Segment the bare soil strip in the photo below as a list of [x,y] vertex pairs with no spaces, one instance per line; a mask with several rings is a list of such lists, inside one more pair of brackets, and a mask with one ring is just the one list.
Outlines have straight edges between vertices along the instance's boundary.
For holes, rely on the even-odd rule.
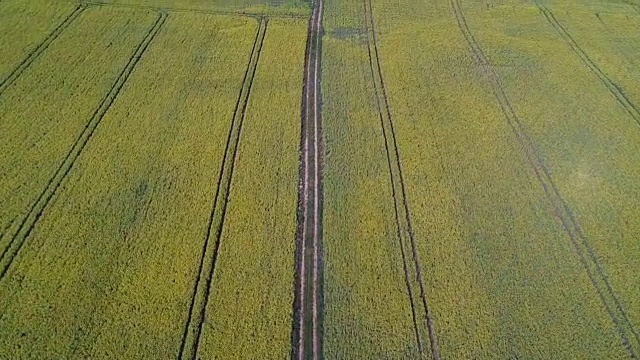
[[8,77],[0,82],[0,95],[32,64],[34,60],[38,58],[61,33],[87,8],[83,5],[78,5],[71,14],[66,17],[64,21],[59,24],[42,42],[36,46],[10,74]]
[[323,320],[323,259],[321,226],[322,216],[322,145],[320,103],[320,86],[323,0],[319,0],[312,5],[312,12],[309,23],[304,69],[304,84],[302,102],[301,160],[298,211],[298,226],[296,238],[296,270],[294,308],[294,319],[292,329],[292,359],[319,359],[323,357],[322,350]]
[[34,227],[42,215],[46,207],[72,168],[80,154],[93,135],[99,124],[113,103],[144,53],[163,25],[168,15],[160,12],[157,19],[135,51],[111,88],[95,111],[83,130],[47,185],[22,220],[16,233],[0,256],[0,281],[4,278],[12,262],[18,254]]
[[473,36],[468,26],[459,0],[450,0],[460,29],[471,49],[478,67],[491,87],[494,95],[501,108],[506,120],[523,151],[526,158],[553,209],[574,247],[581,263],[612,321],[621,339],[624,346],[632,357],[636,359],[640,346],[640,339],[616,293],[613,289],[607,276],[603,270],[594,251],[569,205],[562,196],[549,171],[537,149],[535,143],[516,114],[504,90],[496,71]]
[[246,114],[254,79],[267,30],[268,19],[260,19],[253,46],[249,58],[242,85],[239,92],[227,140],[218,180],[216,193],[210,215],[206,237],[203,245],[197,278],[195,279],[189,311],[182,338],[178,355],[178,359],[195,359],[200,342],[203,327],[217,259],[221,241],[221,235],[223,230],[237,156],[241,138],[242,128]]
[[[440,357],[438,344],[423,278],[415,235],[412,228],[411,216],[402,169],[402,164],[387,92],[380,63],[376,27],[371,0],[363,0],[367,35],[367,43],[371,73],[373,79],[379,116],[384,139],[393,197],[398,238],[400,245],[407,289],[411,307],[418,350],[421,356],[424,356],[424,338],[423,331],[427,332],[432,360],[438,360]],[[415,288],[419,289],[419,300],[416,300],[414,293]],[[412,261],[408,261],[407,248],[411,251]],[[424,325],[419,324],[424,320]]]
[[621,87],[615,83],[598,67],[578,44],[571,35],[560,23],[555,17],[549,8],[536,0],[536,4],[547,21],[556,31],[570,46],[574,52],[578,55],[581,60],[598,78],[607,88],[616,99],[625,109],[638,125],[640,125],[640,111],[636,105],[626,96]]

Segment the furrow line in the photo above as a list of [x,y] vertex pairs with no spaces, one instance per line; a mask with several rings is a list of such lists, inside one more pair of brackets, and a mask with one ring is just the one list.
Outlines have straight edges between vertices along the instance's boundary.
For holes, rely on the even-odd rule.
[[71,14],[70,14],[39,44],[30,52],[14,70],[10,73],[8,77],[0,82],[0,95],[25,71],[49,46],[86,8],[84,5],[78,5]]
[[543,159],[536,147],[535,143],[522,122],[516,114],[505,92],[498,75],[472,34],[468,26],[459,0],[451,0],[453,10],[462,33],[471,48],[475,60],[490,86],[495,97],[511,130],[523,151],[527,161],[543,189],[547,200],[553,208],[554,214],[560,221],[564,230],[569,238],[587,275],[621,339],[622,343],[632,358],[637,358],[637,353],[640,343],[638,335],[612,286],[583,230],[569,205],[563,197]]
[[116,99],[125,83],[150,44],[164,23],[167,17],[167,13],[159,13],[158,17],[123,69],[107,94],[102,100],[83,130],[45,187],[22,220],[18,229],[8,245],[0,256],[0,281],[4,278],[11,264],[17,255],[47,206],[70,171],[86,145],[93,135],[96,129],[109,109]]
[[[427,295],[420,263],[419,252],[413,229],[411,215],[404,178],[400,153],[388,96],[380,62],[376,27],[371,0],[365,0],[365,15],[367,22],[367,37],[371,69],[374,80],[374,85],[389,167],[399,240],[400,242],[406,278],[410,276],[408,269],[412,266],[415,271],[415,280],[420,291],[420,305],[416,305],[413,296],[411,281],[406,279],[409,294],[419,350],[422,357],[423,349],[415,308],[420,307],[420,316],[424,318],[424,326],[428,335],[432,360],[440,359],[439,347]],[[409,240],[413,264],[407,265],[404,241],[407,237]],[[369,43],[373,44],[372,50]]]
[[569,44],[571,48],[578,56],[581,60],[598,78],[602,83],[635,121],[640,126],[640,111],[636,105],[627,97],[620,87],[609,78],[587,54],[574,39],[564,26],[559,22],[550,9],[538,1],[535,2],[537,6],[547,21],[565,41]]
[[195,359],[200,344],[202,331],[206,316],[206,309],[210,296],[214,273],[221,242],[221,237],[224,225],[231,190],[234,171],[241,139],[242,128],[246,115],[254,79],[257,69],[267,29],[268,19],[261,18],[259,24],[236,103],[229,131],[218,180],[216,192],[207,228],[207,232],[203,245],[197,277],[194,283],[190,306],[178,354],[178,359]]

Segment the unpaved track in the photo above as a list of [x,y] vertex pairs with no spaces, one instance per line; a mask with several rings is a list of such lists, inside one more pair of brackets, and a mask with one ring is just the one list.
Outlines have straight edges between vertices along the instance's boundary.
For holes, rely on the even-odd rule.
[[246,115],[254,79],[259,63],[261,53],[268,26],[268,19],[260,18],[258,26],[242,84],[239,92],[225,148],[212,209],[209,220],[206,238],[204,240],[198,272],[194,284],[190,306],[178,354],[178,359],[196,359],[205,320],[206,310],[210,294],[218,255],[221,244],[221,237],[225,221],[227,207],[231,191],[234,170],[241,138],[242,128]]
[[110,90],[102,100],[100,104],[66,156],[42,192],[22,220],[18,229],[9,244],[0,255],[0,281],[4,278],[11,264],[24,244],[52,198],[74,165],[80,154],[93,135],[99,124],[115,100],[139,61],[167,19],[167,13],[161,12],[152,27],[137,48],[125,67],[121,72]]
[[298,213],[298,227],[296,239],[296,290],[294,304],[294,322],[292,328],[292,359],[322,359],[323,305],[323,278],[321,225],[322,217],[322,148],[320,102],[320,86],[323,0],[317,0],[312,6],[312,13],[309,22],[304,68],[304,86],[302,100],[301,162]]
[[[425,330],[428,336],[432,359],[436,360],[440,358],[439,348],[422,274],[417,244],[413,230],[411,216],[402,169],[402,163],[396,137],[392,115],[379,57],[376,27],[371,0],[363,0],[369,62],[376,97],[378,112],[384,139],[392,193],[394,204],[397,235],[400,245],[407,289],[411,308],[418,351],[420,357],[424,357]],[[414,292],[416,288],[420,291],[417,301]],[[411,252],[411,261],[408,254],[409,248]]]
[[587,275],[595,289],[606,311],[610,317],[621,339],[622,343],[632,358],[637,358],[640,350],[640,339],[616,293],[613,289],[607,276],[601,266],[596,254],[571,208],[561,194],[527,129],[514,110],[504,90],[498,74],[495,69],[474,37],[466,21],[460,0],[451,0],[451,6],[461,31],[469,46],[477,66],[490,86],[511,130],[522,149],[526,158],[554,211],[555,216],[559,219],[572,244]]

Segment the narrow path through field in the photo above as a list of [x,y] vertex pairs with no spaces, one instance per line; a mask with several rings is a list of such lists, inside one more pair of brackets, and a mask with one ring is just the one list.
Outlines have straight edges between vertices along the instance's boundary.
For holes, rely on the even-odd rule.
[[[429,306],[420,263],[417,245],[412,226],[411,216],[402,169],[402,164],[386,88],[380,63],[376,27],[371,0],[363,0],[370,70],[374,86],[379,117],[384,139],[395,211],[395,219],[402,257],[406,283],[412,314],[418,350],[421,357],[424,356],[426,338],[428,336],[432,359],[436,360],[440,358],[437,339]],[[417,287],[419,291],[419,300],[416,300],[414,292]],[[409,260],[408,249],[410,249],[413,262]],[[427,336],[423,335],[426,330]]]
[[197,278],[195,279],[189,311],[182,338],[178,355],[178,359],[195,359],[199,346],[215,269],[230,194],[235,164],[238,154],[243,124],[245,119],[254,79],[267,30],[268,19],[261,18],[258,26],[242,84],[238,96],[225,148],[216,190],[205,239],[202,250]]
[[622,88],[611,80],[586,53],[573,38],[566,29],[555,17],[549,8],[546,7],[543,3],[536,1],[537,6],[547,21],[568,44],[586,66],[595,74],[602,83],[616,99],[625,109],[638,125],[640,125],[640,111],[636,105],[625,95]]
[[637,358],[640,347],[640,339],[617,295],[613,289],[607,276],[604,272],[594,251],[569,205],[562,196],[549,171],[526,128],[515,112],[504,90],[497,72],[474,37],[466,21],[460,0],[451,0],[451,5],[460,29],[470,48],[478,68],[490,86],[496,99],[500,106],[508,124],[522,149],[527,160],[553,209],[574,247],[582,265],[599,296],[606,311],[612,320],[625,348],[633,358]]
[[8,77],[0,82],[0,95],[21,75],[23,71],[29,67],[33,61],[39,57],[41,53],[45,51],[54,40],[86,9],[85,5],[78,5],[71,14],[70,14],[39,44],[35,47],[15,69],[10,73]]
[[94,112],[91,118],[46,186],[23,218],[17,231],[0,256],[0,281],[4,278],[12,262],[17,255],[50,201],[70,171],[79,155],[93,135],[100,122],[115,100],[139,61],[165,22],[167,17],[167,13],[159,13],[158,17],[121,72],[109,91]]
[[322,217],[322,148],[320,102],[320,67],[322,47],[322,30],[323,0],[317,0],[312,6],[312,11],[308,30],[304,69],[305,73],[302,106],[301,160],[298,219],[296,262],[296,290],[294,304],[294,318],[292,338],[292,358],[301,359],[322,359],[323,307],[323,271],[321,221]]

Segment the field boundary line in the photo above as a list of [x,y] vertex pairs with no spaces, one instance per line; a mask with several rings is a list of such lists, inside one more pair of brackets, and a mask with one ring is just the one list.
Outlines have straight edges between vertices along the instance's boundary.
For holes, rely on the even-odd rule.
[[561,23],[557,20],[552,11],[541,2],[535,1],[536,5],[546,20],[579,57],[584,64],[593,72],[602,83],[623,107],[627,112],[635,121],[640,126],[640,111],[636,105],[627,97],[621,87],[612,81],[588,55],[579,45],[572,36]]
[[319,359],[323,357],[324,313],[324,257],[322,239],[322,166],[323,161],[321,111],[321,64],[323,28],[322,23],[324,0],[318,0],[311,3],[312,11],[308,21],[307,39],[304,62],[303,92],[301,102],[301,129],[299,183],[296,238],[295,271],[292,331],[291,338],[292,343],[291,354],[292,359]]
[[452,7],[459,27],[473,54],[475,62],[492,89],[493,94],[500,106],[505,118],[543,190],[548,201],[554,210],[554,214],[560,221],[563,228],[570,240],[588,277],[613,323],[624,347],[633,358],[637,358],[637,350],[640,344],[640,339],[617,295],[614,290],[582,228],[569,205],[561,194],[536,146],[534,141],[513,108],[495,69],[472,34],[465,17],[459,0],[451,0]]
[[9,75],[9,76],[0,82],[0,97],[19,77],[49,46],[87,7],[83,5],[78,5],[43,41],[34,47],[14,70]]
[[[245,120],[254,79],[256,74],[268,25],[268,19],[262,18],[259,22],[242,83],[237,99],[227,139],[212,208],[209,219],[206,236],[203,245],[198,272],[193,288],[188,316],[185,324],[178,355],[178,359],[196,359],[206,314],[206,309],[210,296],[214,274],[221,243],[222,232],[224,227],[228,202],[230,197],[235,164],[238,156],[243,124]],[[211,242],[215,230],[215,238],[212,245]],[[212,259],[208,263],[205,259]]]
[[255,12],[244,11],[218,10],[211,9],[211,10],[198,9],[174,7],[161,7],[150,5],[121,4],[87,0],[83,0],[82,4],[94,6],[107,7],[114,7],[141,10],[147,10],[162,11],[170,13],[174,12],[203,14],[210,15],[222,15],[231,16],[250,17],[260,21],[261,18],[279,18],[302,19],[307,19],[307,16],[294,14],[266,14]]
[[18,230],[0,256],[0,281],[4,278],[10,266],[43,213],[45,209],[72,168],[86,145],[92,137],[96,129],[109,109],[116,99],[125,83],[150,44],[164,23],[167,17],[167,13],[159,13],[158,18],[138,46],[123,69],[107,94],[96,109],[83,130],[54,174],[22,220]]
[[[365,20],[367,29],[367,44],[369,55],[369,61],[376,95],[376,99],[385,145],[394,205],[397,234],[401,249],[405,274],[405,279],[410,300],[418,348],[421,357],[423,354],[423,349],[421,332],[417,319],[416,308],[420,308],[419,317],[424,318],[424,326],[428,333],[430,351],[432,359],[436,360],[440,358],[439,346],[422,273],[417,243],[413,229],[411,214],[406,188],[398,142],[389,100],[380,61],[379,50],[376,27],[371,0],[363,0],[365,9]],[[415,281],[420,292],[421,306],[415,304],[410,276],[411,270],[415,270]],[[413,265],[407,263],[405,244],[407,237],[409,241]]]

